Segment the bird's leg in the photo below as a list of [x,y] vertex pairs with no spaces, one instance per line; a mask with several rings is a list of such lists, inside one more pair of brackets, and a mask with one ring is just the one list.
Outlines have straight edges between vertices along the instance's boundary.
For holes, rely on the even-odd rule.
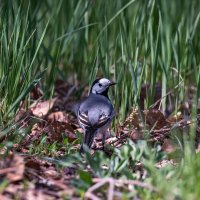
[[105,142],[106,134],[107,133],[103,132],[102,143],[102,147],[103,145],[102,150],[104,151],[105,146]]
[[102,144],[103,148],[102,148],[104,152],[105,148],[105,142],[106,138],[110,137],[110,130],[111,129],[107,128],[101,133],[103,133],[102,136],[103,134],[102,139]]
[[80,149],[80,153],[84,153],[83,144],[82,144]]
[[84,141],[82,145],[81,146],[80,151],[81,153],[84,152],[83,144],[87,145],[89,149],[90,148],[91,148],[94,138],[94,137],[96,130],[95,131],[93,130],[86,130],[85,132]]
[[108,127],[107,130],[106,128],[104,132],[103,130],[102,143],[103,148],[102,148],[104,152],[105,148],[105,141],[108,136],[109,132],[109,131]]

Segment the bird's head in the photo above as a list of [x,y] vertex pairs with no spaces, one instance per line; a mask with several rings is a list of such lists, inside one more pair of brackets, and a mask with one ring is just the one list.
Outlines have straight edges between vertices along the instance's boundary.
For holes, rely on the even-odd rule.
[[105,78],[98,78],[100,79],[96,79],[93,83],[91,88],[90,93],[96,94],[103,95],[107,97],[108,97],[108,93],[107,95],[109,87],[116,84],[116,83],[109,80]]

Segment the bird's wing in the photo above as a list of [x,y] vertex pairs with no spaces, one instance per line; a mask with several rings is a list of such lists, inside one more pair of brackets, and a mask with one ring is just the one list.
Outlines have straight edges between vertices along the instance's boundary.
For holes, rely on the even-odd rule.
[[90,122],[89,121],[88,112],[82,112],[82,114],[79,110],[78,115],[80,117],[78,117],[80,125],[86,128],[87,129],[88,127],[88,129],[92,126]]
[[110,120],[110,116],[106,116],[103,112],[99,117],[98,121],[97,122],[94,126],[97,128],[99,128],[105,125],[105,123],[106,125],[109,120]]
[[79,121],[80,125],[81,125],[87,129],[94,128],[92,129],[97,129],[105,125],[111,118],[111,116],[107,116],[106,114],[102,113],[98,116],[98,120],[94,123],[96,124],[91,123],[91,120],[89,119],[88,112],[82,112],[81,114],[79,110]]

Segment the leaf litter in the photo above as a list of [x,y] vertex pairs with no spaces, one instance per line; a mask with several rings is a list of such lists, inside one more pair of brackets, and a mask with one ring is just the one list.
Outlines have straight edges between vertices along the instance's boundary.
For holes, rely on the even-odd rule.
[[[4,186],[1,190],[0,199],[11,199],[15,198],[22,199],[62,199],[65,197],[71,197],[78,198],[76,188],[71,184],[71,180],[75,178],[78,167],[65,167],[59,168],[55,163],[44,159],[45,155],[54,158],[59,158],[66,154],[66,149],[62,140],[67,139],[67,143],[75,147],[75,150],[81,146],[76,142],[79,138],[77,133],[83,133],[78,124],[72,106],[77,99],[75,94],[78,90],[78,84],[72,85],[62,81],[57,81],[56,93],[54,98],[50,100],[40,101],[35,104],[26,112],[22,107],[17,114],[15,120],[21,122],[22,127],[26,128],[33,124],[29,134],[18,144],[14,145],[13,149],[9,151],[7,155],[1,153],[0,168],[0,179]],[[173,142],[173,130],[178,129],[183,135],[185,130],[193,123],[190,117],[190,112],[193,100],[192,92],[196,91],[192,87],[191,92],[188,88],[188,98],[185,102],[181,104],[180,111],[177,115],[173,115],[173,111],[162,113],[161,107],[157,106],[152,107],[146,110],[141,110],[137,107],[133,107],[123,124],[118,124],[114,136],[111,135],[106,141],[106,143],[117,148],[122,146],[130,139],[137,143],[138,140],[147,140],[150,144],[159,143],[161,146],[161,150],[169,154],[173,153],[178,147]],[[92,195],[98,198],[98,193],[92,193],[108,181],[110,185],[108,188],[110,195],[121,197],[121,193],[114,189],[120,180],[110,179],[96,179],[93,176],[92,180],[93,184],[86,192],[86,198],[91,199]],[[155,165],[158,169],[168,165],[176,165],[176,161],[172,159],[165,159]],[[126,183],[122,181],[120,183],[122,188],[126,185],[137,184],[143,187],[152,189],[149,190],[157,190],[150,185],[143,186],[141,181],[132,182],[127,180]],[[32,97],[36,100],[42,96],[42,92],[38,87],[33,90]],[[161,100],[160,89],[160,85],[157,83],[155,98],[156,105]],[[43,146],[40,151],[36,151],[32,155],[29,153],[31,148],[34,149],[34,145],[40,146],[43,138],[45,138]],[[149,86],[143,87],[141,94],[141,105],[143,105],[146,97],[145,93]],[[52,149],[52,152],[44,151],[45,146],[59,144],[59,148]],[[92,148],[101,149],[103,144],[97,139]],[[199,141],[199,133],[200,128],[197,125],[197,132],[196,141]],[[136,169],[143,170],[142,163],[135,166]],[[104,149],[109,154],[113,154],[111,149]],[[83,91],[83,96],[86,96],[87,91]],[[167,106],[173,109],[174,105]]]

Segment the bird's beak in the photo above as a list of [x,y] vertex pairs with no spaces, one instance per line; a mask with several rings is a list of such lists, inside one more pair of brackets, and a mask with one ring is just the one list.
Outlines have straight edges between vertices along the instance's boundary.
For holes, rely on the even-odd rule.
[[117,84],[117,82],[110,82],[109,86],[110,85],[111,86]]

